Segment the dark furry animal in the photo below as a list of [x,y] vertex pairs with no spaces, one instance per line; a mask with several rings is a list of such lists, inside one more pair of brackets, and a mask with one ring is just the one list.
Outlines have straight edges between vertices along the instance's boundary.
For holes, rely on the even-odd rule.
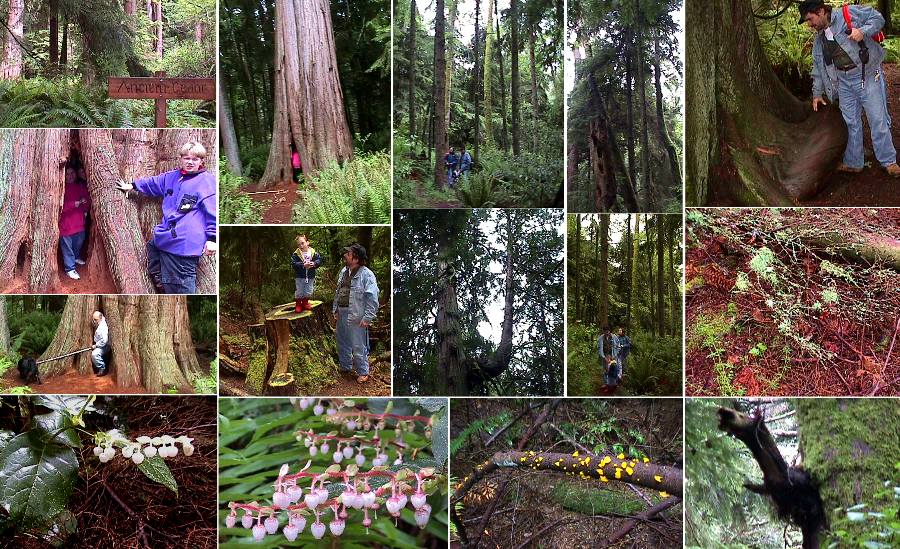
[[42,384],[39,375],[39,371],[35,360],[31,358],[23,358],[18,361],[17,368],[20,377],[25,384],[30,384],[35,382],[38,384]]

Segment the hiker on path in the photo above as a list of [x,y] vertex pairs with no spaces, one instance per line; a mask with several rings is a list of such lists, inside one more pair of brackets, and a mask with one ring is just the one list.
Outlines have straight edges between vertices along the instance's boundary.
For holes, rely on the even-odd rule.
[[94,311],[92,318],[92,324],[95,328],[92,347],[91,356],[94,372],[96,376],[101,377],[107,375],[108,371],[108,366],[105,361],[109,350],[109,338],[107,322],[103,314],[99,311]]
[[116,187],[127,195],[133,189],[143,194],[162,198],[163,220],[154,228],[153,237],[147,245],[149,275],[158,292],[169,294],[191,294],[196,292],[196,276],[200,258],[204,255],[211,256],[217,252],[216,232],[217,216],[216,178],[205,169],[206,148],[199,142],[188,142],[180,148],[180,168],[154,176],[137,180],[132,183],[119,182]]
[[90,198],[84,180],[78,177],[78,173],[73,166],[66,166],[65,171],[65,186],[63,202],[59,220],[59,243],[65,274],[71,278],[77,280],[81,278],[75,267],[86,263],[81,259],[83,247],[86,239],[86,219],[90,209]]
[[455,152],[454,148],[450,147],[449,151],[445,157],[445,166],[447,170],[448,184],[450,188],[454,188],[454,178],[456,167],[459,161],[459,159]]
[[468,178],[473,164],[472,157],[463,145],[461,148],[461,152],[459,161],[458,168],[464,183],[468,183]]
[[825,94],[830,101],[837,101],[848,130],[848,140],[843,159],[837,168],[839,172],[860,173],[864,168],[863,129],[862,114],[864,110],[870,127],[874,152],[877,160],[892,177],[900,177],[900,168],[897,164],[895,147],[892,141],[890,116],[888,112],[882,63],[885,56],[884,50],[879,42],[882,37],[880,33],[885,21],[882,15],[871,7],[859,5],[846,6],[842,9],[833,9],[821,0],[805,0],[799,4],[800,24],[805,24],[816,33],[813,48],[813,95],[812,106],[814,111],[827,104]]
[[313,293],[316,271],[322,262],[320,254],[309,245],[308,237],[304,234],[300,234],[296,239],[298,247],[292,254],[291,259],[295,277],[295,312],[309,311],[313,308],[309,301]]
[[619,341],[618,337],[612,334],[608,326],[604,326],[598,340],[598,352],[605,379],[606,385],[614,387],[618,385],[620,378],[620,372],[616,361],[619,353]]
[[333,311],[337,324],[336,334],[340,369],[341,373],[356,373],[358,384],[365,384],[369,379],[369,370],[368,355],[369,349],[368,330],[377,313],[379,291],[374,273],[366,266],[367,252],[362,245],[355,243],[343,249],[343,258],[346,264],[339,273],[336,292],[333,303]]
[[617,356],[618,374],[618,381],[621,382],[626,364],[626,360],[631,351],[632,344],[630,338],[625,335],[624,328],[620,327],[617,332],[618,338],[618,352]]

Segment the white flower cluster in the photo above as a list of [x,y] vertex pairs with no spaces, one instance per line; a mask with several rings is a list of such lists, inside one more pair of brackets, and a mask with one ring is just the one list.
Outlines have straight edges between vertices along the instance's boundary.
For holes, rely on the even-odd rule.
[[108,462],[116,456],[116,446],[121,447],[121,455],[139,465],[147,458],[158,455],[163,458],[175,457],[178,453],[177,443],[182,444],[182,451],[185,456],[191,456],[196,448],[191,444],[194,439],[183,435],[176,438],[168,435],[156,437],[141,436],[133,441],[129,440],[116,431],[110,431],[93,450],[94,455],[103,463]]

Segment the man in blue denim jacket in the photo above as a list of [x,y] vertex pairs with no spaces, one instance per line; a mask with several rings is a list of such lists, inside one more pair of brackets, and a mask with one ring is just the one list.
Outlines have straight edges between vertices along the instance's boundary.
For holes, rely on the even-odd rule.
[[355,371],[358,383],[363,384],[369,380],[368,350],[369,352],[368,329],[377,314],[379,291],[374,273],[366,266],[367,256],[365,248],[357,242],[343,249],[343,257],[345,264],[338,277],[337,287],[333,303],[333,311],[337,325],[336,334],[340,369],[342,373]]
[[[884,50],[873,38],[882,28],[885,22],[883,16],[871,7],[859,5],[848,6],[853,29],[850,33],[841,9],[833,9],[821,0],[805,0],[799,6],[800,24],[805,24],[816,32],[813,48],[813,110],[818,111],[819,105],[827,105],[824,95],[833,101],[837,98],[840,109],[848,129],[848,140],[843,160],[837,169],[842,172],[859,173],[864,169],[863,134],[862,113],[864,109],[869,124],[876,159],[892,177],[900,177],[900,173],[890,129],[891,122],[887,107],[883,68]],[[864,58],[867,50],[868,60]]]

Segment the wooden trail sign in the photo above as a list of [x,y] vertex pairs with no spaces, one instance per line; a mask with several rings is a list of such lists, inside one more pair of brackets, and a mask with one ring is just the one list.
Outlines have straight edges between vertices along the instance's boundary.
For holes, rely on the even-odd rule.
[[164,71],[155,72],[155,77],[110,77],[108,83],[108,94],[111,99],[155,99],[155,126],[161,128],[166,127],[167,110],[166,101],[172,99],[183,99],[214,100],[216,96],[215,78],[167,78]]

